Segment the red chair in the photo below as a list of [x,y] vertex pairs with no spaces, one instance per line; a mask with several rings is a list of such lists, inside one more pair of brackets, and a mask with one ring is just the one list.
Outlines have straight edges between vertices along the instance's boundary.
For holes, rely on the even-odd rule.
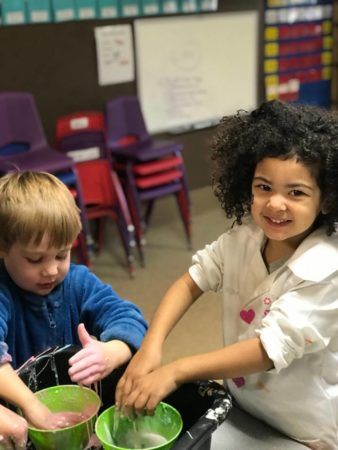
[[56,129],[55,138],[56,148],[71,157],[76,162],[109,157],[105,149],[105,124],[103,112],[98,111],[80,111],[74,113],[59,117],[56,122]]
[[[106,139],[107,147],[110,151],[113,159],[113,166],[119,175],[125,190],[130,210],[136,230],[136,237],[139,244],[143,245],[145,241],[144,234],[147,229],[155,200],[166,195],[174,194],[177,199],[180,213],[189,245],[191,247],[190,203],[183,158],[181,153],[183,146],[173,141],[154,141],[148,133],[137,97],[129,96],[116,98],[106,103]],[[145,211],[142,204],[146,206]]]
[[102,246],[105,222],[107,218],[111,218],[116,222],[123,246],[127,257],[128,269],[131,276],[134,276],[134,264],[133,249],[135,246],[134,227],[130,217],[129,211],[122,188],[116,173],[112,171],[110,161],[102,159],[99,160],[83,162],[77,164],[78,177],[82,188],[82,192],[85,205],[86,216],[88,220],[99,219],[99,224],[97,238],[98,250]]
[[112,169],[105,147],[105,125],[103,113],[98,111],[81,111],[59,117],[56,123],[56,134],[55,139],[57,148],[74,159],[81,187],[86,216],[87,220],[98,220],[98,226],[96,238],[98,251],[102,248],[106,219],[110,217],[116,221],[128,262],[128,270],[132,277],[134,273],[134,259],[132,251],[135,245],[134,226],[131,220],[127,203],[117,175]]

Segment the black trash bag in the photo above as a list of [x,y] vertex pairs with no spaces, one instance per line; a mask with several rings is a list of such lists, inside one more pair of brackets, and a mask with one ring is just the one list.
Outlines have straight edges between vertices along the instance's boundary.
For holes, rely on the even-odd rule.
[[[231,398],[222,385],[213,381],[185,383],[178,390],[166,397],[164,401],[176,408],[181,414],[183,421],[183,427],[182,432],[172,449],[179,450],[210,450],[211,433],[225,420],[232,405]],[[34,392],[54,385],[73,384],[68,375],[69,359],[81,348],[77,346],[65,346],[67,347],[50,349],[36,357],[31,358],[26,364],[19,369],[18,374],[28,387]],[[101,412],[114,404],[115,388],[127,365],[114,370],[111,374],[101,381],[99,394],[102,402]],[[35,449],[30,442],[27,449]]]

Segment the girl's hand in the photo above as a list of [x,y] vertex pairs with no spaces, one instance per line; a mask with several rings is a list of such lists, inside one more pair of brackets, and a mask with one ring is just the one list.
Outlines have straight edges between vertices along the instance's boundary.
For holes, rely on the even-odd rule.
[[175,371],[172,365],[169,364],[141,377],[134,381],[131,391],[127,394],[122,395],[120,398],[120,408],[126,415],[141,414],[145,412],[148,414],[153,414],[154,410],[160,401],[161,401],[180,386],[176,380]]
[[22,417],[10,410],[1,405],[0,406],[0,450],[26,450],[27,435],[28,425],[26,420]]
[[90,336],[82,323],[78,328],[78,335],[83,348],[72,357],[69,361],[70,366],[69,374],[72,381],[78,383],[86,385],[90,385],[104,378],[112,372],[117,367],[123,364],[129,360],[131,356],[131,351],[128,346],[124,342],[117,340],[106,342],[100,342]]
[[122,399],[128,396],[134,388],[134,386],[138,379],[157,369],[161,366],[162,360],[161,350],[157,348],[151,348],[141,347],[139,350],[131,360],[127,368],[117,385],[115,393],[115,403],[118,408],[123,404]]

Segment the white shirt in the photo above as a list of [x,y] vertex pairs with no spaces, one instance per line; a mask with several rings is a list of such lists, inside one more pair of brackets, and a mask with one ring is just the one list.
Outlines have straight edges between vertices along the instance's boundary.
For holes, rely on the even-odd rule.
[[258,335],[268,355],[275,365],[273,370],[232,380],[227,380],[226,384],[234,397],[244,409],[293,438],[317,450],[338,450],[338,233],[328,237],[322,228],[315,231],[304,240],[292,256],[280,268],[269,274],[263,261],[261,251],[265,242],[264,233],[249,219],[221,236],[214,242],[195,254],[189,272],[192,278],[203,291],[222,292],[224,308],[224,344],[228,345]]

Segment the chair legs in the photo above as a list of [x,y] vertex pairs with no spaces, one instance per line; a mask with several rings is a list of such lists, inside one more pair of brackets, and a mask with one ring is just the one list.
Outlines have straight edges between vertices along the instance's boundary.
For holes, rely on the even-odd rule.
[[189,249],[192,249],[191,234],[191,230],[190,209],[190,204],[184,188],[181,191],[177,192],[176,196],[178,205],[184,226],[186,235],[187,236],[188,246]]
[[133,276],[134,272],[134,258],[132,251],[136,245],[137,245],[140,256],[141,264],[142,266],[144,263],[144,258],[143,253],[141,247],[141,243],[139,239],[137,231],[135,228],[132,212],[128,206],[128,202],[121,186],[121,184],[117,175],[113,170],[111,174],[112,181],[115,191],[118,200],[119,212],[117,223],[120,231],[121,238],[123,242],[128,261],[130,275]]
[[85,237],[83,231],[82,231],[77,238],[75,246],[72,248],[76,251],[77,258],[80,264],[83,264],[89,267],[91,266],[91,264],[89,256],[87,249]]
[[97,250],[100,251],[103,245],[104,239],[104,233],[106,225],[107,219],[107,217],[105,216],[98,218],[98,226],[97,230],[96,239]]
[[108,217],[111,217],[116,223],[117,227],[121,240],[124,251],[126,255],[128,270],[130,277],[134,277],[135,273],[133,250],[135,246],[134,233],[134,227],[132,230],[128,230],[128,227],[124,220],[123,215],[118,212],[115,213],[106,211],[106,215],[100,216],[93,214],[89,213],[88,219],[97,221],[96,240],[96,248],[99,253],[103,245],[104,240],[105,228]]
[[135,227],[135,236],[142,267],[144,264],[144,253],[143,248],[146,243],[145,235],[153,209],[156,198],[166,195],[175,194],[187,238],[189,249],[191,249],[191,232],[190,209],[190,201],[185,176],[184,168],[181,169],[181,178],[173,181],[173,183],[166,183],[155,188],[151,189],[140,189],[136,184],[132,163],[127,161],[119,173],[122,184],[124,188],[132,221]]
[[74,172],[76,176],[76,184],[75,188],[77,193],[76,200],[77,203],[80,210],[81,219],[82,223],[83,230],[85,237],[85,243],[87,247],[89,253],[90,255],[93,251],[93,244],[94,244],[92,236],[90,232],[89,227],[88,221],[86,215],[86,209],[84,204],[82,191],[76,169],[74,169]]
[[131,277],[134,277],[135,275],[134,257],[132,253],[133,249],[135,246],[135,242],[133,238],[133,235],[128,231],[126,231],[126,224],[124,224],[121,216],[119,216],[116,222],[117,224],[118,230],[120,234],[121,240],[123,244],[124,250],[126,254],[128,266],[128,270]]
[[150,219],[153,209],[154,204],[154,200],[152,199],[147,201],[146,210],[144,216],[144,222],[146,227],[148,227]]
[[140,204],[139,206],[137,200],[135,197],[130,186],[126,186],[126,196],[128,203],[131,216],[133,222],[135,227],[135,233],[136,243],[139,255],[140,261],[141,266],[143,267],[145,262],[144,257],[143,247],[145,246],[146,242],[144,234],[144,226],[142,223],[140,211]]
[[[146,207],[145,214],[142,216],[142,205],[137,193],[136,194],[129,183],[126,187],[126,195],[133,222],[135,225],[135,234],[142,266],[145,264],[143,247],[146,243],[145,234],[154,205],[154,199],[148,200]],[[175,193],[179,209],[180,215],[182,219],[188,243],[188,248],[192,249],[191,236],[190,202],[184,185],[181,190]]]

